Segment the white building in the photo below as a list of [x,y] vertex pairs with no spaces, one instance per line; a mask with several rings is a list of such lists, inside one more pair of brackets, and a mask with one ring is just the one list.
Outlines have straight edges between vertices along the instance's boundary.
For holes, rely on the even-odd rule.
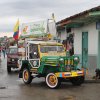
[[74,38],[74,44],[73,42],[74,48],[74,54],[78,55],[79,57],[80,55],[81,63],[80,65],[86,68],[91,69],[92,72],[95,71],[96,68],[100,68],[100,6],[93,8],[80,13],[67,18],[62,20],[58,22],[57,23],[58,36],[61,40],[62,41],[67,39],[70,33],[71,34],[72,34]]

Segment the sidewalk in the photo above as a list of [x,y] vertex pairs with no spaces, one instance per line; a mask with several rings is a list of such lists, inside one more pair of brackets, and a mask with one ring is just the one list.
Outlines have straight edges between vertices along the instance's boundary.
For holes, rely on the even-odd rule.
[[96,79],[92,77],[94,76],[86,76],[85,79],[85,83],[100,83],[100,79]]

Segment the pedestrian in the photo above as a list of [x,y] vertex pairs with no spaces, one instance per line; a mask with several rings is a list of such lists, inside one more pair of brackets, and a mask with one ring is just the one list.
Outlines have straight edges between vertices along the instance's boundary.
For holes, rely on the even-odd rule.
[[0,63],[1,61],[1,46],[0,48]]
[[4,47],[2,50],[4,58],[5,58],[6,53]]

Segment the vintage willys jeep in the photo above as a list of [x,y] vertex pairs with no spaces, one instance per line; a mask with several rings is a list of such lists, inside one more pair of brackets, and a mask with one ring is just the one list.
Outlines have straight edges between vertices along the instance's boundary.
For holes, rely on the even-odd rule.
[[19,59],[20,70],[19,74],[19,78],[23,78],[24,83],[26,84],[30,84],[35,77],[45,77],[45,80],[48,87],[52,88],[56,88],[60,86],[61,82],[65,79],[69,79],[72,83],[72,84],[77,85],[81,85],[84,81],[84,74],[83,70],[78,68],[79,61],[79,57],[72,55],[74,56],[66,56],[66,52],[62,44],[54,42],[34,41],[27,41],[25,45],[25,58],[23,59]]

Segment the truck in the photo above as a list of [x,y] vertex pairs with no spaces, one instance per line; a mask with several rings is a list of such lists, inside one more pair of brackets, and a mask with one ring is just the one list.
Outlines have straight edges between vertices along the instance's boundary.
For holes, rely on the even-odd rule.
[[18,54],[18,47],[16,46],[9,46],[9,48],[7,50],[7,72],[10,73],[11,73],[12,69],[11,71],[12,67],[13,69],[17,68],[18,70],[18,57],[19,59]]
[[84,69],[79,67],[80,61],[79,57],[75,55],[69,56],[68,57],[67,52],[64,47],[63,44],[56,42],[52,41],[48,41],[36,40],[32,39],[34,40],[23,40],[23,44],[21,41],[22,46],[19,47],[24,49],[19,53],[20,55],[20,57],[18,61],[19,67],[20,69],[19,74],[19,78],[22,78],[24,83],[26,84],[30,84],[34,78],[38,77],[39,78],[44,77],[45,79],[45,81],[48,87],[52,89],[57,88],[62,84],[60,83],[64,81],[62,80],[68,80],[74,85],[81,85],[84,81]]

